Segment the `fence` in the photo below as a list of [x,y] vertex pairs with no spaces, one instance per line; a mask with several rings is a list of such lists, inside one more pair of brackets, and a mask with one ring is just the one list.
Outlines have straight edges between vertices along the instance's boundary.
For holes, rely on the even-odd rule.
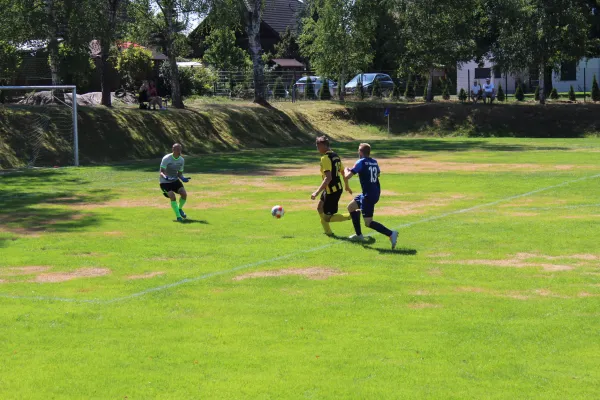
[[[265,73],[265,97],[270,101],[296,101],[319,100],[322,87],[325,79],[312,71],[270,71]],[[394,87],[398,87],[399,93],[403,95],[409,82],[417,98],[423,95],[427,82],[427,78],[417,77],[410,78],[397,76],[395,72],[389,71],[360,74],[361,76],[353,82],[346,82],[342,89],[342,84],[337,77],[328,79],[330,95],[332,99],[339,99],[341,90],[344,90],[344,96],[348,99],[369,98],[373,97],[373,75],[388,75],[391,79],[382,79],[379,84],[380,92],[374,94],[380,97],[388,97],[392,95]],[[251,99],[254,94],[254,85],[252,71],[218,71],[213,86],[212,95],[244,99]],[[442,95],[444,83],[441,76],[435,76],[433,90],[434,95]],[[448,90],[451,95],[456,91],[456,84],[451,77],[448,81]],[[356,90],[356,81],[361,81],[364,87],[362,95]],[[313,90],[308,90],[307,77],[311,77]],[[349,76],[347,81],[351,81],[357,76]]]
[[[494,72],[491,68],[479,68],[475,69],[459,69],[457,73],[457,92],[462,88],[470,95],[470,88],[475,81],[482,85],[486,78],[490,78],[494,84],[497,90],[501,86],[507,98],[514,97],[517,87],[520,85],[525,95],[529,98],[534,93],[539,85],[539,77],[537,72],[516,74],[498,72]],[[592,83],[594,76],[600,79],[600,68],[589,68],[578,68],[567,71],[552,74],[552,88],[556,89],[559,96],[565,99],[572,86],[578,100],[588,101],[591,100]]]

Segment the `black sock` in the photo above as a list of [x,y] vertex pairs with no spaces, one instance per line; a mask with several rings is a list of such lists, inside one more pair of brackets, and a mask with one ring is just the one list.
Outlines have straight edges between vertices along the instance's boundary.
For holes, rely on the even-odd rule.
[[361,214],[360,211],[356,211],[351,213],[351,216],[355,231],[358,236],[362,235],[360,218]]
[[369,227],[375,230],[380,233],[389,237],[392,235],[392,231],[387,228],[378,222],[372,221]]

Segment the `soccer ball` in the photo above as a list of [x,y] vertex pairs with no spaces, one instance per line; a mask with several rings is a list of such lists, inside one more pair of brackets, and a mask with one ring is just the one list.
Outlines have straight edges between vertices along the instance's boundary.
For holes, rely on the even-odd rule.
[[276,205],[272,208],[271,213],[274,218],[275,218],[279,219],[283,217],[284,213],[283,207],[279,205]]

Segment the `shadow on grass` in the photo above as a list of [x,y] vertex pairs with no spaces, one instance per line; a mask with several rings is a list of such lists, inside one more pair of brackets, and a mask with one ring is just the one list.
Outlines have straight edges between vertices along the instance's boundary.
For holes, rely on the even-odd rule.
[[[186,219],[178,223],[187,224],[202,224],[207,225],[211,224],[207,221],[205,220],[199,220],[189,219],[190,218]],[[175,221],[173,222],[177,222],[179,221]]]
[[0,178],[3,186],[3,191],[0,195],[0,224],[9,231],[15,233],[32,233],[44,231],[65,232],[82,230],[100,223],[100,219],[95,215],[73,207],[74,206],[111,200],[114,196],[109,190],[100,189],[83,191],[82,186],[88,184],[87,180],[76,178],[68,178],[62,170],[33,170],[4,175]]
[[[246,176],[269,176],[286,169],[308,164],[314,164],[318,172],[318,165],[320,157],[313,144],[299,147],[273,149],[265,148],[235,152],[227,154],[193,155],[189,156],[185,154],[186,160],[186,174],[204,173],[217,174],[230,174]],[[488,151],[517,152],[543,149],[537,146],[498,144],[474,140],[413,139],[403,140],[370,140],[374,157],[383,159],[402,156],[412,152],[464,152],[476,150],[481,151]],[[111,166],[116,170],[151,172],[157,171],[161,158],[156,159]],[[334,143],[332,147],[344,160],[353,160],[357,158],[357,152],[359,141]],[[557,151],[561,148],[551,148]]]
[[381,254],[391,254],[395,255],[414,256],[418,254],[417,250],[413,249],[411,249],[397,248],[393,250],[391,249],[385,249],[375,248],[371,246],[365,245],[364,244],[363,248],[376,251]]

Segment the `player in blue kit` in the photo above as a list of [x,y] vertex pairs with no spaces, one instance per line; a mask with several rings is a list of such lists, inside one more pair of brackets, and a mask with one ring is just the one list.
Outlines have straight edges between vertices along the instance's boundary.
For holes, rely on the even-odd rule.
[[381,191],[379,179],[380,169],[376,159],[370,158],[371,146],[365,142],[359,145],[359,159],[352,169],[346,168],[344,172],[346,179],[350,179],[355,175],[359,176],[362,189],[362,194],[358,195],[348,206],[356,234],[351,236],[350,239],[358,241],[364,241],[361,229],[360,218],[361,210],[366,226],[388,237],[391,241],[392,249],[395,249],[398,237],[398,232],[390,230],[381,224],[373,220],[374,210],[375,206],[379,200]]

